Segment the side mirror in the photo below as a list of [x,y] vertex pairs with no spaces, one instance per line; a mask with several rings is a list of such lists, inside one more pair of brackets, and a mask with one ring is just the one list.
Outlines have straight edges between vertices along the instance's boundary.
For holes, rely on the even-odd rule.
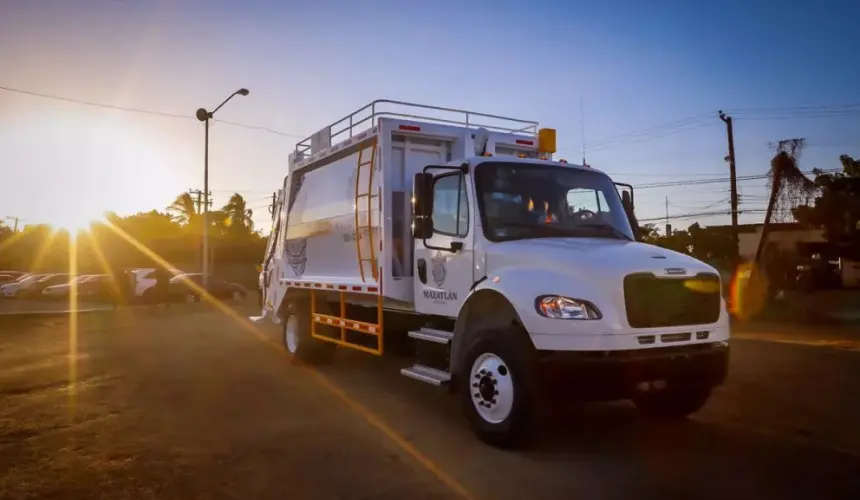
[[641,235],[640,230],[637,219],[635,215],[633,203],[631,198],[627,192],[624,192],[622,196],[622,203],[624,207],[629,223],[633,232],[634,239],[637,241],[641,241]]
[[431,237],[434,231],[432,219],[433,205],[433,175],[428,173],[416,173],[413,182],[412,207],[412,227],[413,237],[417,239],[426,239]]
[[633,193],[633,188],[630,184],[615,183],[616,186],[622,188],[627,188],[620,191],[622,204],[624,210],[632,230],[634,238],[638,241],[642,240],[638,223],[635,215],[635,211]]
[[632,200],[630,194],[626,191],[622,191],[622,203],[625,210],[628,214],[633,212],[634,208]]

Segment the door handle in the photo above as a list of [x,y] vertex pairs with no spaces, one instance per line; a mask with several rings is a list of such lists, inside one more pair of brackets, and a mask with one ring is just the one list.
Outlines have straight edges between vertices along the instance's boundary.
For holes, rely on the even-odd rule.
[[423,285],[427,283],[427,266],[425,258],[419,258],[417,262],[418,276]]

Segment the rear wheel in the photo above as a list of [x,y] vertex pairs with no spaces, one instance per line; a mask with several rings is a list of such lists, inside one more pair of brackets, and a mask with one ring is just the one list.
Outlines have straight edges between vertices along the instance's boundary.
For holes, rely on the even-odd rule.
[[309,308],[305,302],[295,302],[289,304],[287,310],[287,316],[284,322],[283,334],[284,344],[292,359],[305,363],[318,365],[331,363],[336,351],[336,344],[319,340],[311,336],[310,313]]
[[677,419],[685,418],[701,409],[709,399],[712,390],[711,386],[683,386],[675,387],[669,386],[664,390],[642,393],[634,396],[633,401],[639,411],[643,414],[650,417]]
[[485,330],[475,334],[467,348],[459,382],[464,413],[479,438],[491,445],[504,448],[515,448],[526,444],[531,436],[537,414],[538,399],[535,350],[522,331],[512,328],[497,330]]

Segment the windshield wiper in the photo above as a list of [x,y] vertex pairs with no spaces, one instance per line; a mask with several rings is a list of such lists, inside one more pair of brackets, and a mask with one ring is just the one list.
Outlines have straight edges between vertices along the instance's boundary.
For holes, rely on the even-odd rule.
[[547,224],[539,223],[532,223],[534,224],[519,222],[505,222],[499,225],[499,228],[512,227],[517,228],[534,230],[547,232],[553,234],[569,234],[568,228],[565,228]]
[[633,239],[615,227],[609,224],[597,223],[579,223],[574,227],[581,227],[595,230],[599,230],[608,231],[612,233],[619,238],[624,240],[633,241]]
[[537,223],[533,224],[518,222],[506,222],[499,225],[499,228],[512,227],[514,228],[527,229],[545,234],[550,234],[554,236],[576,236],[585,231],[605,233],[609,233],[618,238],[629,241],[633,241],[630,237],[613,226],[608,224],[596,223],[578,223],[574,225],[558,226],[559,225]]

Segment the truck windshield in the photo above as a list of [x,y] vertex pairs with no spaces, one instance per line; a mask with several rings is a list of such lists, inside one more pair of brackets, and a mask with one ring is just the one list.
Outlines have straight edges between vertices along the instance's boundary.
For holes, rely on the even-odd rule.
[[487,162],[477,166],[475,172],[476,191],[485,235],[491,241],[549,237],[595,237],[634,240],[631,228],[616,188],[608,176],[601,173],[576,168],[525,163]]

